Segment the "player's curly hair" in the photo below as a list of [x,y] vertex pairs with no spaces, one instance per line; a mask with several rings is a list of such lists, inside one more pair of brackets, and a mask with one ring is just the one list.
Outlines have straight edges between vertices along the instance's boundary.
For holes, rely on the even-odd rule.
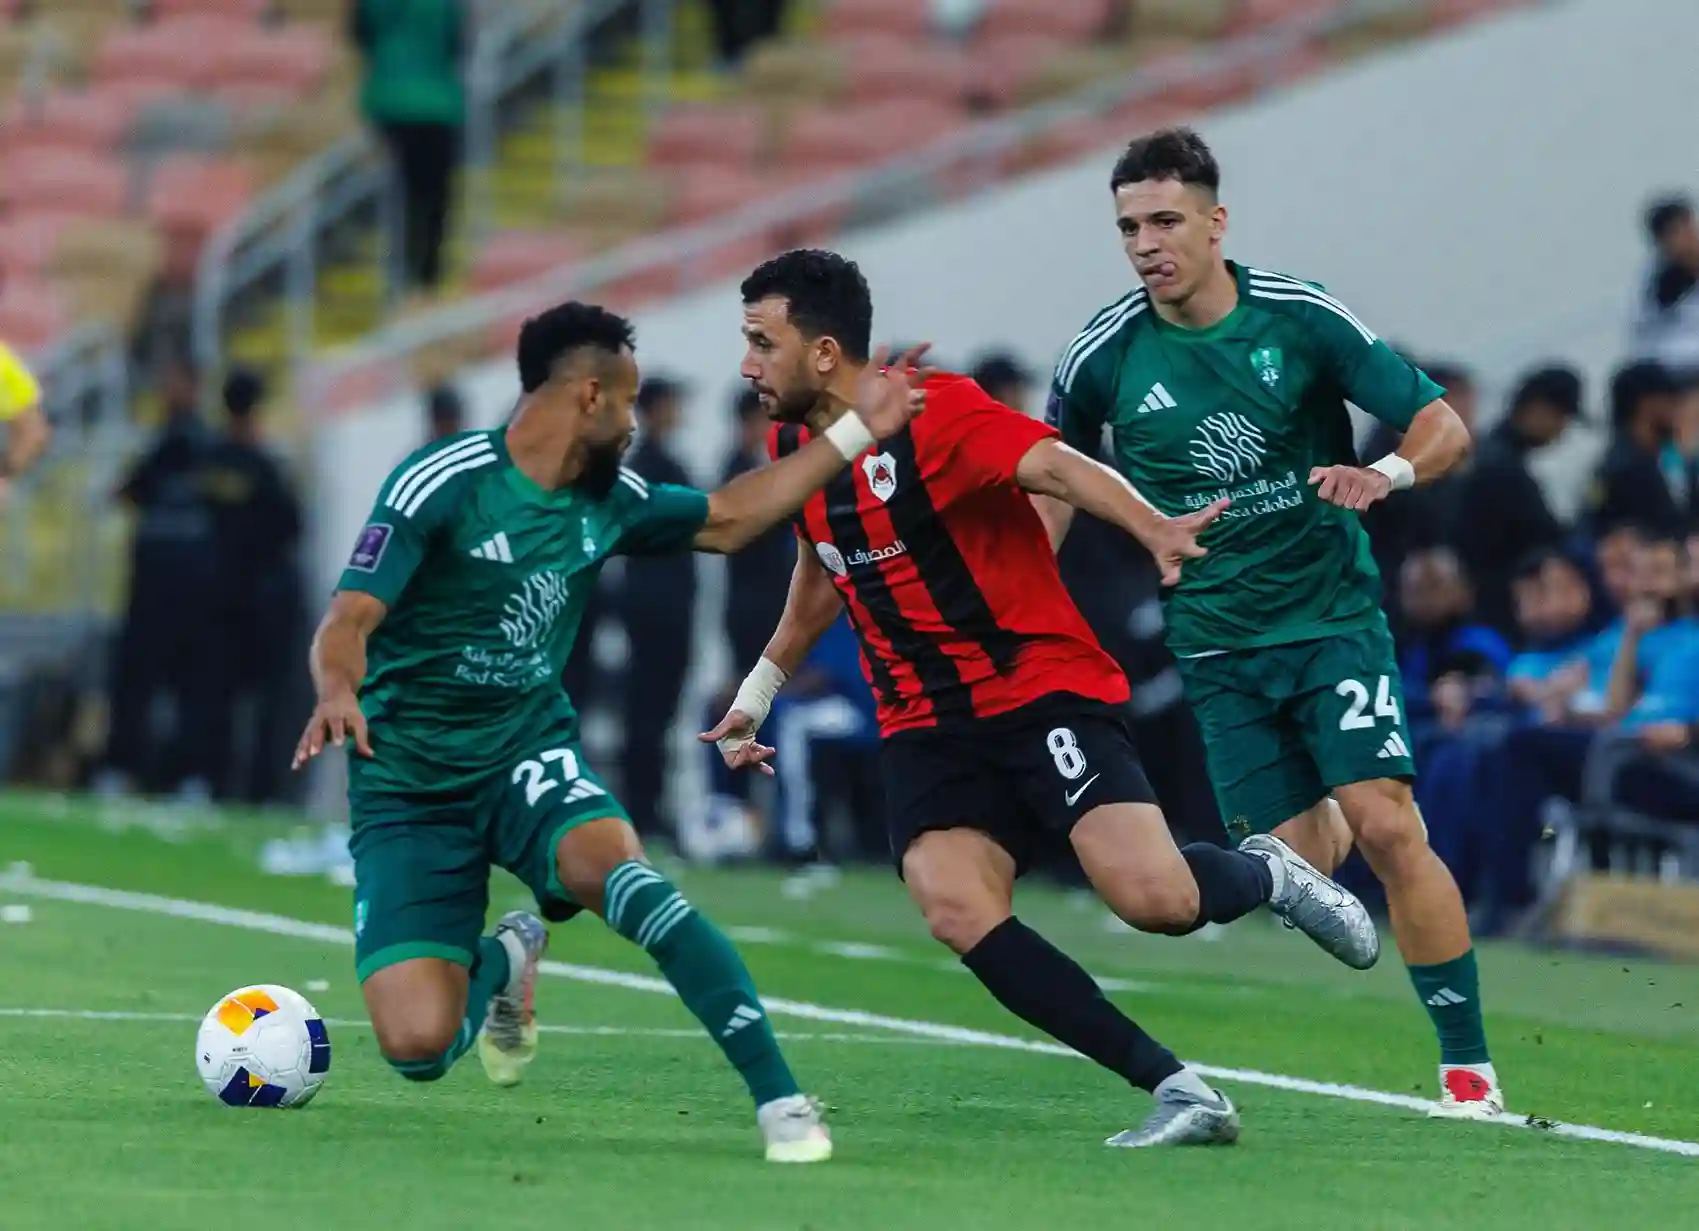
[[742,301],[746,306],[770,297],[786,298],[789,319],[807,339],[832,336],[850,361],[861,363],[868,359],[871,345],[872,307],[870,289],[857,263],[839,254],[821,249],[794,249],[759,265],[741,284]]
[[597,305],[568,301],[523,322],[517,348],[517,357],[522,388],[525,393],[532,393],[547,383],[560,361],[573,352],[587,348],[615,357],[624,350],[635,350],[635,332],[631,321]]
[[1188,127],[1170,127],[1133,139],[1113,167],[1110,184],[1112,193],[1127,184],[1156,180],[1176,180],[1185,185],[1207,188],[1212,194],[1219,192],[1221,177],[1219,164],[1206,142],[1195,130]]

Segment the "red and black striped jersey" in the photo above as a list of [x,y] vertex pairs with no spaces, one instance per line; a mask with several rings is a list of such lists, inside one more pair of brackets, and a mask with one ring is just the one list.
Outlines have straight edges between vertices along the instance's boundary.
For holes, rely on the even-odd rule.
[[[806,504],[795,520],[797,533],[814,551],[839,591],[861,645],[863,669],[876,696],[881,733],[954,725],[1007,712],[1054,693],[1070,693],[1114,705],[1130,695],[1123,672],[1101,647],[1064,587],[1043,524],[1015,480],[1016,467],[1028,451],[1055,431],[997,402],[969,378],[942,374],[927,382],[927,409],[903,432],[878,443]],[[769,432],[769,451],[775,459],[791,453],[811,437],[802,425],[784,424]]]

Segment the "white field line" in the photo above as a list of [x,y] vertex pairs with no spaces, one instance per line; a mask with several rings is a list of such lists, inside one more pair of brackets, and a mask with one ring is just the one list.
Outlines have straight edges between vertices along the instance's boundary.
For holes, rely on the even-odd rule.
[[[346,946],[354,943],[351,930],[286,917],[173,898],[3,873],[0,877],[0,890],[25,896],[134,911]],[[763,997],[766,1008],[773,1014],[854,1027],[887,1030],[916,1038],[1081,1059],[1078,1053],[1064,1046],[937,1023],[827,1007],[806,1002]],[[1329,1083],[1251,1070],[1192,1064],[1200,1074],[1222,1080],[1294,1092],[1421,1111],[1431,1106],[1428,1100],[1351,1085]],[[1661,1138],[1591,1126],[1540,1121],[1537,1125],[1556,1136],[1611,1143],[1699,1158],[1699,1142]],[[547,960],[540,965],[544,973],[573,980],[653,993],[674,994],[670,985],[658,978]],[[1536,1127],[1530,1117],[1505,1112],[1492,1122],[1511,1127]]]
[[[200,1015],[176,1012],[78,1009],[0,1006],[0,1020],[9,1019],[182,1024],[197,1024],[203,1020]],[[573,1036],[695,1040],[705,1037],[702,1029],[631,1028],[614,1026],[585,1026],[541,1023],[538,1028],[541,1033]],[[950,1045],[948,1041],[898,1035],[800,1032],[775,1032],[785,1042],[815,1042],[839,1044],[894,1045]],[[326,1018],[324,1024],[335,1029],[370,1031],[370,1023],[365,1020]]]

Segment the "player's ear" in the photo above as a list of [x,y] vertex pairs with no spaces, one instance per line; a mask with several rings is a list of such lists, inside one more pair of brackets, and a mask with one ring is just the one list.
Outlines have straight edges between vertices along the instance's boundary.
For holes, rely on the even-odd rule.
[[822,335],[814,345],[814,363],[817,374],[823,378],[828,377],[839,367],[842,361],[841,349],[836,340],[828,335]]
[[1228,220],[1228,211],[1224,204],[1217,202],[1212,209],[1210,217],[1210,230],[1212,238],[1218,241],[1224,238],[1227,230]]

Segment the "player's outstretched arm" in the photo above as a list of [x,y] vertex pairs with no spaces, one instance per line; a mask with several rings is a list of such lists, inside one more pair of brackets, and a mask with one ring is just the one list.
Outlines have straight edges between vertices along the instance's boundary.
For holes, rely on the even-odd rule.
[[1431,482],[1455,468],[1469,452],[1472,441],[1462,418],[1442,399],[1435,399],[1416,413],[1396,451],[1364,467],[1343,466],[1317,467],[1310,473],[1309,484],[1316,487],[1319,498],[1344,508],[1362,512],[1394,491]]
[[712,730],[699,734],[699,741],[717,743],[728,767],[736,769],[755,767],[770,775],[774,773],[769,762],[776,751],[755,741],[777,693],[802,664],[813,647],[837,619],[843,604],[833,584],[812,552],[799,539],[798,554],[783,613],[763,655],[740,686],[728,712]]
[[857,383],[855,408],[804,447],[772,465],[744,474],[710,494],[707,518],[693,542],[695,550],[728,554],[743,548],[773,526],[795,514],[809,498],[876,441],[898,433],[925,406],[922,386],[932,372],[918,367],[927,345],[912,348],[887,368],[885,348],[880,349]]
[[[1179,518],[1168,518],[1153,506],[1119,473],[1052,438],[1036,444],[1023,456],[1016,470],[1016,482],[1027,492],[1091,514],[1132,534],[1151,551],[1161,568],[1163,584],[1176,584],[1183,560],[1208,554],[1197,542],[1197,535],[1229,506],[1225,499]],[[1056,513],[1040,505],[1039,512],[1051,534],[1053,548],[1062,540],[1049,521]],[[1065,536],[1066,521],[1060,524]]]
[[352,737],[357,753],[366,757],[372,756],[366,722],[358,701],[358,690],[365,675],[368,640],[387,614],[387,605],[368,593],[344,590],[337,592],[313,639],[308,661],[318,701],[295,752],[292,768],[299,769],[323,750],[327,742],[339,747]]

